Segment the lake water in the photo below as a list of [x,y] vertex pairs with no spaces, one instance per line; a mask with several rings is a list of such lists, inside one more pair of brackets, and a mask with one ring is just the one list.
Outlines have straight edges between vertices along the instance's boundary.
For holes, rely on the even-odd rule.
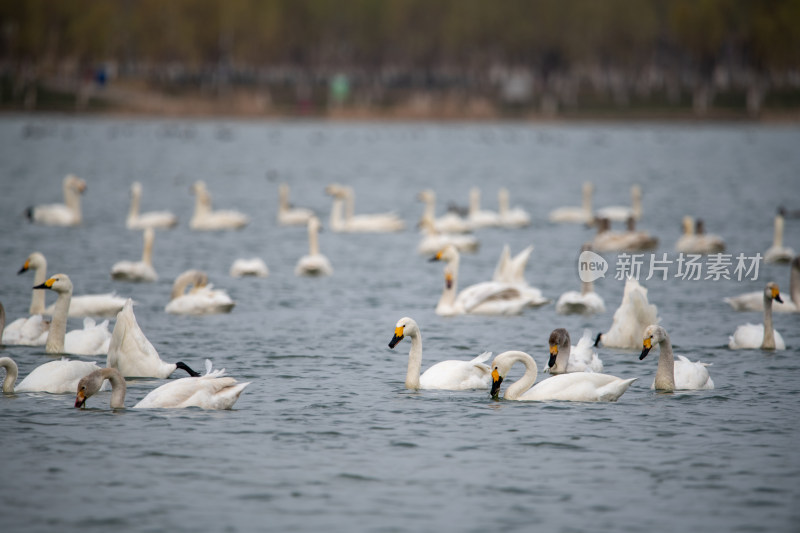
[[[758,280],[643,280],[678,353],[709,363],[716,390],[661,395],[650,390],[658,352],[639,362],[639,352],[600,348],[606,374],[641,378],[614,404],[494,402],[487,392],[411,392],[403,387],[410,341],[388,348],[398,318],[415,317],[424,337],[423,369],[441,359],[469,359],[483,351],[525,350],[544,365],[550,330],[566,326],[576,342],[583,328],[607,331],[624,285],[614,277],[616,254],[609,254],[610,271],[595,285],[608,310],[592,317],[556,315],[553,304],[513,317],[439,317],[433,312],[442,284],[442,265],[417,254],[418,191],[429,187],[437,191],[440,214],[448,201],[466,205],[470,186],[482,187],[484,208],[496,209],[497,188],[509,187],[513,203],[530,211],[534,224],[523,230],[480,229],[481,251],[461,257],[461,287],[490,278],[504,242],[515,252],[534,244],[526,278],[552,299],[579,286],[576,261],[580,246],[594,231],[575,225],[551,225],[546,214],[558,205],[579,205],[581,182],[595,183],[594,205],[628,204],[631,183],[644,187],[644,217],[638,225],[661,238],[658,251],[672,258],[683,215],[703,217],[707,230],[725,237],[729,254],[762,255],[771,243],[776,206],[800,209],[800,129],[795,125],[701,124],[447,124],[193,121],[7,116],[0,120],[0,297],[11,320],[27,313],[33,275],[15,275],[29,253],[38,250],[47,256],[50,273],[68,272],[78,294],[112,291],[135,298],[138,323],[164,359],[202,369],[206,357],[241,381],[251,381],[232,411],[108,409],[108,392],[90,399],[85,410],[74,409],[72,395],[4,394],[0,399],[0,440],[3,456],[0,510],[4,531],[553,531],[797,531],[800,526],[800,429],[800,315],[776,314],[775,325],[790,348],[778,353],[728,350],[728,338],[738,324],[760,321],[761,313],[734,313],[721,298],[761,288],[772,278],[788,297],[788,266],[761,264]],[[317,210],[326,226],[331,202],[322,189],[333,181],[354,186],[357,212],[396,211],[410,229],[391,235],[320,234],[320,245],[336,271],[327,279],[295,278],[293,266],[307,251],[306,229],[277,226],[277,185],[291,183],[293,203]],[[117,260],[141,258],[141,234],[124,229],[131,181],[143,182],[142,210],[171,209],[181,218],[177,229],[156,233],[153,263],[161,279],[154,284],[112,282],[109,269]],[[204,269],[215,286],[226,289],[238,304],[231,314],[202,317],[173,316],[164,312],[173,278],[189,267]],[[30,225],[23,215],[26,206],[60,201],[62,177],[71,171],[87,180],[81,228],[53,228]],[[242,231],[197,233],[187,227],[194,204],[188,188],[195,179],[206,180],[217,208],[236,208],[251,216],[252,223]],[[232,279],[227,272],[236,257],[262,256],[272,272],[266,279]],[[21,377],[50,358],[41,347],[5,346],[0,351],[18,361]],[[129,382],[127,404],[132,405],[162,381],[145,379]],[[800,251],[800,219],[786,221],[785,244]]]

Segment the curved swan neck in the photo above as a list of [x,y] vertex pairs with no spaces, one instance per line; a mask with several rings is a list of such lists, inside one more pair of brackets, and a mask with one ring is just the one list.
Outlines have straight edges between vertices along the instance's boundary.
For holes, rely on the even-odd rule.
[[99,371],[104,379],[108,379],[111,384],[112,392],[110,403],[110,408],[124,408],[124,401],[126,394],[126,383],[120,372],[114,368],[104,368]]
[[15,362],[11,359],[7,357],[2,357],[0,360],[0,368],[6,368],[6,375],[3,382],[2,389],[4,393],[14,393],[14,386],[18,376],[18,368]]
[[774,223],[774,234],[773,247],[783,247],[784,218],[784,217],[780,215],[776,215]]
[[538,373],[538,368],[533,358],[526,354],[520,353],[509,356],[512,362],[509,368],[518,361],[523,363],[526,369],[523,376],[508,387],[503,397],[508,400],[515,400],[532,387],[536,380]]
[[773,350],[776,348],[772,314],[772,297],[766,291],[764,294],[764,331],[761,349],[766,349]]
[[151,227],[144,231],[143,238],[143,247],[142,262],[152,267],[152,254],[154,238],[154,232]]
[[[29,311],[29,315],[43,314],[45,309],[45,291],[40,289],[33,289],[32,294],[31,305]],[[47,269],[47,263],[43,256],[40,257],[34,273],[34,281],[33,286],[37,286],[42,284],[46,281],[47,277],[46,273]]]
[[659,390],[674,391],[675,387],[674,376],[674,356],[670,338],[666,337],[659,342],[660,352],[655,380],[655,388]]
[[422,343],[421,334],[418,330],[415,335],[411,336],[411,347],[409,353],[409,357],[405,385],[407,389],[418,390],[420,387],[420,379],[422,352]]
[[46,353],[64,353],[64,347],[67,323],[68,312],[72,295],[72,290],[58,293],[58,297],[55,304],[45,348]]

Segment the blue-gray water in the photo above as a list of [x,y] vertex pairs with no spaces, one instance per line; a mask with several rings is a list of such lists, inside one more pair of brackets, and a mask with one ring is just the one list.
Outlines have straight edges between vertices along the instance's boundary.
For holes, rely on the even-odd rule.
[[[482,351],[528,350],[543,368],[550,330],[566,326],[576,340],[585,326],[594,332],[607,330],[623,290],[612,271],[595,285],[609,309],[591,318],[556,315],[553,304],[515,317],[438,317],[433,311],[441,289],[441,265],[417,254],[418,191],[429,186],[437,192],[440,214],[449,200],[466,205],[469,186],[482,186],[484,207],[495,209],[497,187],[509,187],[513,202],[532,213],[533,226],[522,230],[480,229],[480,253],[461,256],[461,286],[488,279],[504,242],[515,252],[534,243],[526,278],[551,298],[579,287],[575,259],[592,230],[546,222],[551,208],[579,204],[581,182],[595,182],[595,207],[627,203],[632,182],[644,188],[644,216],[640,226],[661,238],[658,253],[673,253],[683,214],[703,217],[708,230],[726,238],[729,253],[762,254],[770,244],[776,206],[800,209],[800,130],[797,126],[723,125],[336,124],[316,122],[246,122],[5,117],[0,122],[0,297],[11,320],[27,313],[33,275],[15,275],[29,253],[38,249],[47,256],[50,273],[68,272],[78,294],[112,291],[135,298],[138,322],[163,359],[201,368],[206,357],[241,381],[252,381],[232,411],[108,409],[108,392],[89,400],[87,410],[74,409],[71,395],[21,394],[0,396],[0,512],[4,531],[488,531],[796,531],[800,525],[800,456],[797,451],[800,404],[800,316],[776,314],[775,325],[790,347],[783,352],[729,351],[726,342],[738,324],[760,321],[760,313],[734,313],[721,298],[758,289],[773,278],[788,297],[788,266],[762,265],[758,281],[644,281],[678,352],[709,363],[716,390],[663,395],[650,391],[657,355],[640,362],[638,352],[600,348],[607,374],[640,378],[615,404],[521,403],[491,400],[486,392],[411,392],[403,389],[409,341],[388,349],[396,321],[407,314],[418,320],[424,337],[423,368],[441,359],[468,359]],[[334,266],[332,278],[296,279],[293,265],[307,250],[306,229],[276,226],[277,184],[290,182],[294,204],[314,208],[326,223],[331,201],[322,190],[328,182],[343,182],[356,188],[358,212],[396,211],[409,223],[407,232],[387,235],[320,234],[321,247]],[[152,285],[112,282],[108,271],[116,261],[141,257],[141,235],[124,229],[129,184],[136,179],[144,183],[143,210],[172,209],[181,219],[177,229],[157,232],[153,262],[161,279]],[[238,302],[232,314],[206,317],[172,316],[164,312],[173,278],[187,268],[201,268]],[[81,228],[31,226],[23,217],[25,206],[60,201],[62,177],[71,171],[87,180]],[[253,223],[240,232],[196,233],[187,228],[194,202],[188,188],[195,179],[206,180],[217,208],[236,208],[250,215]],[[235,257],[262,256],[272,272],[267,279],[232,279],[227,272]],[[6,346],[0,352],[18,360],[21,377],[49,358],[42,348]],[[128,406],[161,382],[141,379],[129,384]],[[800,220],[787,220],[785,243],[800,251]]]

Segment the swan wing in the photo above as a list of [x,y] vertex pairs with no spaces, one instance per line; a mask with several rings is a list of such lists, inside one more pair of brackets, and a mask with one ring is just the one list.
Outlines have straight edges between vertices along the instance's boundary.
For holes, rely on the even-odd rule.
[[225,370],[208,373],[201,377],[190,377],[178,379],[165,384],[152,391],[133,407],[136,408],[175,408],[198,407],[205,409],[231,409],[244,389],[250,382],[238,383],[231,377],[217,376]]
[[484,352],[470,361],[448,360],[437,363],[425,371],[420,377],[420,388],[427,389],[458,390],[481,389],[488,389],[491,384],[491,375],[489,366],[484,363],[491,357],[492,352]]
[[586,329],[578,343],[571,348],[570,355],[567,366],[567,372],[592,372],[601,373],[603,370],[603,364],[593,346],[594,342],[591,336],[591,331]]
[[79,380],[94,371],[99,369],[98,365],[94,362],[79,361],[62,358],[61,360],[51,361],[37,367],[19,384],[15,388],[15,392],[44,392],[56,394],[76,393]]
[[611,375],[595,373],[578,373],[556,375],[541,381],[517,399],[525,401],[544,401],[551,400],[591,402],[600,401],[616,401],[637,378],[623,379]]
[[90,318],[84,318],[84,329],[77,329],[66,333],[64,340],[64,352],[76,355],[105,355],[108,351],[112,334],[108,329],[109,321],[105,320],[99,324],[95,324],[94,320]]
[[124,377],[144,377],[167,378],[175,369],[175,365],[166,363],[162,361],[153,345],[148,340],[137,323],[132,307],[132,301],[128,300],[122,311],[118,314],[109,345],[106,366],[118,369]]
[[729,337],[729,349],[759,349],[763,341],[764,331],[764,325],[747,323],[743,325],[738,326],[733,335]]
[[23,317],[15,320],[6,326],[3,332],[2,339],[2,343],[6,345],[19,345],[38,346],[46,344],[50,322],[45,320],[42,315],[33,315],[29,317]]

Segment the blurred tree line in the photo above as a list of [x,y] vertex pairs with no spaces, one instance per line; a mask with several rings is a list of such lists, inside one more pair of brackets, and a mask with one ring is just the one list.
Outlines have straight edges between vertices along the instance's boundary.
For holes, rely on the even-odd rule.
[[796,92],[800,81],[800,0],[175,0],[0,0],[0,60],[7,77],[64,75],[84,72],[101,64],[114,66],[115,76],[142,77],[160,85],[201,83],[210,86],[245,84],[298,84],[301,77],[313,88],[338,72],[349,73],[354,89],[369,87],[369,98],[387,99],[386,86],[433,88],[453,86],[480,94],[497,94],[510,104],[549,100],[554,107],[568,108],[592,100],[588,93],[608,94],[615,103],[625,105],[642,94],[661,91],[676,103],[688,91],[696,107],[723,89],[735,88],[759,107],[768,92],[783,91]]

